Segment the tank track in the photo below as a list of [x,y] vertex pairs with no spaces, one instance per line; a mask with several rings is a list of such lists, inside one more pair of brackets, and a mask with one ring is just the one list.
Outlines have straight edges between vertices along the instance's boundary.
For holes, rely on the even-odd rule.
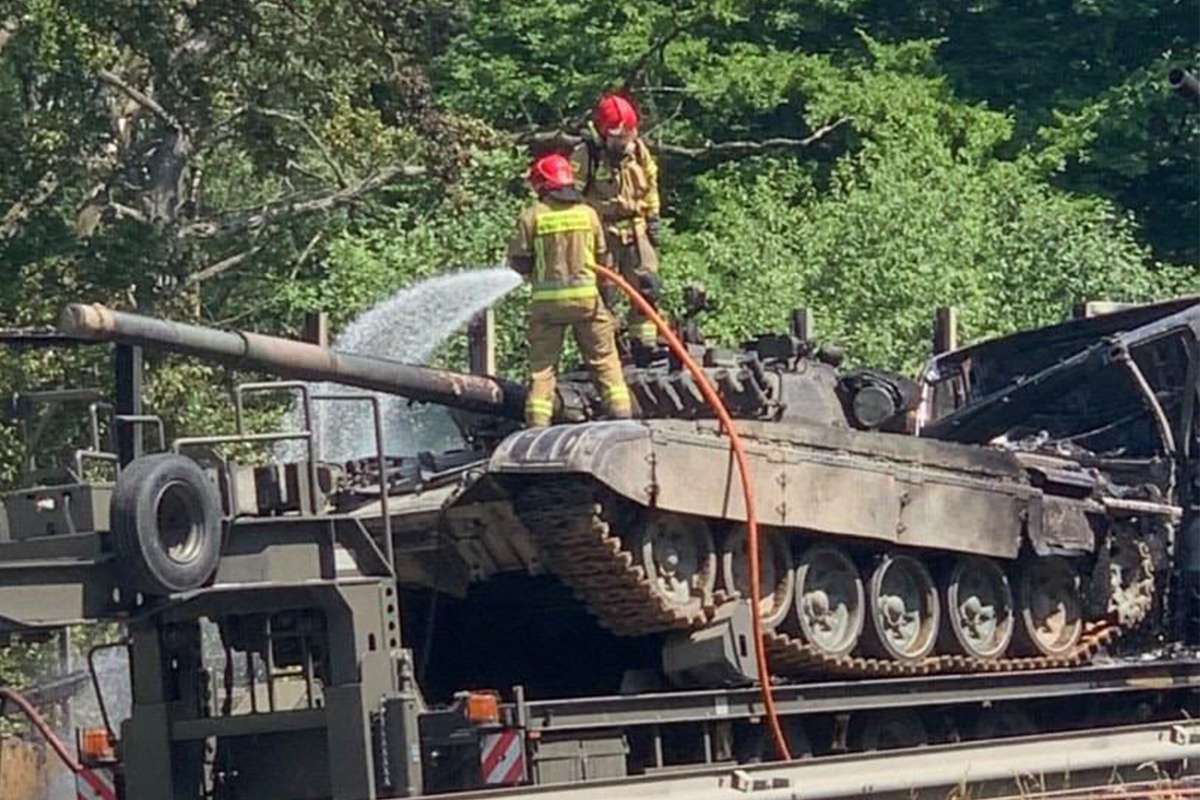
[[[690,630],[707,622],[715,614],[715,605],[692,613],[680,612],[656,595],[645,571],[606,520],[603,507],[591,490],[575,481],[546,481],[525,489],[517,499],[517,512],[542,548],[545,566],[570,588],[602,626],[620,636],[638,636]],[[1018,656],[987,660],[959,655],[937,655],[909,664],[881,658],[853,656],[832,657],[799,639],[780,631],[767,631],[765,638],[772,673],[790,678],[814,674],[853,677],[898,677],[953,673],[1008,672],[1072,667],[1088,663],[1102,648],[1111,645],[1126,631],[1122,626],[1107,620],[1085,620],[1082,636],[1071,652],[1058,656]]]
[[707,621],[712,609],[701,609],[689,613],[671,606],[655,593],[649,577],[605,519],[602,506],[587,489],[580,487],[577,482],[558,481],[538,485],[523,492],[517,500],[517,512],[542,549],[544,565],[570,588],[604,627],[621,636],[638,636],[677,630],[688,630]]

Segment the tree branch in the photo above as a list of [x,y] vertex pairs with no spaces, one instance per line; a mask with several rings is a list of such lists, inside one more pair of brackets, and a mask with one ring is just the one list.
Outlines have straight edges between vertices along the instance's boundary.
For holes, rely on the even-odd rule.
[[253,107],[252,111],[265,116],[285,120],[298,126],[317,147],[326,163],[335,174],[339,186],[344,188],[349,184],[341,167],[333,157],[332,153],[326,144],[303,118],[287,112],[263,107]]
[[128,218],[144,224],[149,224],[150,220],[145,214],[136,209],[114,201],[109,201],[106,206],[113,211],[116,219],[123,219]]
[[328,194],[299,201],[287,201],[264,205],[256,211],[224,215],[214,219],[201,220],[181,227],[178,234],[180,238],[196,238],[205,239],[223,235],[255,231],[279,221],[318,212],[326,211],[356,202],[365,195],[405,178],[419,177],[426,173],[423,167],[412,165],[400,165],[390,167],[367,178],[356,184]]
[[[843,117],[818,129],[808,136],[801,139],[776,137],[759,140],[737,140],[722,142],[707,141],[701,146],[688,146],[647,140],[653,150],[669,155],[697,158],[712,154],[740,155],[775,149],[800,148],[811,146],[845,124],[851,121],[852,117]],[[518,146],[528,146],[532,149],[551,150],[569,150],[583,143],[584,137],[558,130],[533,130],[514,135],[512,142]],[[646,130],[646,137],[663,123]]]
[[292,279],[294,280],[297,271],[307,260],[323,236],[323,232],[318,231],[307,244],[301,253],[297,260],[295,269],[293,271]]
[[656,149],[665,154],[693,158],[700,158],[712,154],[739,155],[775,149],[802,148],[810,146],[824,138],[838,128],[851,121],[851,117],[844,117],[822,127],[802,139],[777,137],[754,141],[737,140],[721,142],[706,141],[703,145],[691,147],[666,143],[658,144]]
[[2,51],[19,29],[20,23],[18,18],[13,17],[0,22],[0,51]]
[[685,30],[689,28],[696,19],[690,17],[679,17],[672,28],[654,42],[650,46],[626,72],[621,84],[621,89],[627,91],[631,89],[640,78],[650,60]]
[[57,191],[60,185],[60,181],[57,175],[51,171],[46,171],[36,184],[23,194],[5,213],[0,222],[0,241],[6,241],[14,237],[37,209],[49,201]]
[[126,82],[114,73],[108,70],[101,69],[97,73],[98,78],[104,83],[120,91],[132,100],[151,112],[165,124],[179,131],[183,132],[183,127],[176,118],[165,109],[155,100]]
[[224,259],[187,276],[182,284],[182,288],[187,288],[214,277],[241,264],[262,250],[263,245],[260,245]]

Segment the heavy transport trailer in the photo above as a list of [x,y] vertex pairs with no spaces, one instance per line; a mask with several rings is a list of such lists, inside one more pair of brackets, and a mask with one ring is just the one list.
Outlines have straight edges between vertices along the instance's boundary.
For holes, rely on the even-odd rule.
[[[117,798],[374,798],[446,794],[491,786],[561,787],[641,776],[665,778],[705,769],[733,769],[769,761],[771,750],[762,730],[762,695],[753,688],[660,692],[596,697],[528,698],[520,686],[499,694],[474,687],[440,708],[427,706],[417,683],[408,632],[400,624],[392,577],[362,574],[379,563],[338,528],[303,519],[247,529],[245,548],[222,561],[226,574],[211,585],[156,604],[125,620],[133,693],[132,716],[111,733],[112,756],[84,761],[90,775],[109,775]],[[1063,669],[780,685],[772,689],[794,756],[825,764],[824,756],[1097,729],[1133,723],[1185,723],[1200,712],[1200,661],[1184,654]],[[1196,742],[1187,747],[1161,747],[1164,774],[1188,774]],[[292,567],[288,580],[273,579],[263,558]],[[200,622],[221,631],[218,647]]]
[[[737,798],[752,790],[756,797],[945,797],[969,787],[972,797],[1009,796],[1021,791],[1144,784],[1154,788],[1200,786],[1200,731],[1193,718],[1200,675],[1195,661],[1180,658],[1170,662],[1094,666],[1079,670],[1013,674],[986,681],[978,675],[782,686],[774,690],[795,756],[787,766],[764,756],[761,696],[755,691],[723,690],[528,701],[517,688],[514,702],[496,703],[492,694],[464,694],[454,706],[415,715],[418,742],[389,740],[379,727],[372,729],[373,758],[419,746],[422,796],[575,799],[621,797]],[[330,776],[324,749],[301,733],[319,733],[322,721],[293,711],[279,719],[223,719],[224,725],[184,721],[172,727],[171,750],[202,734],[216,753],[225,753],[228,779],[214,794],[165,794],[148,796],[358,797],[321,794]],[[76,764],[82,797],[135,797],[127,783],[129,773],[150,770],[165,780],[160,751],[126,754],[132,744],[103,742]],[[273,743],[260,754],[243,749],[237,763],[223,747],[234,736]],[[188,781],[172,777],[172,783],[134,785],[160,792]],[[409,797],[411,788],[388,786],[378,796]],[[350,747],[333,768],[347,770],[355,751]],[[303,748],[303,763],[287,756],[294,748]],[[88,794],[88,785],[113,789]]]

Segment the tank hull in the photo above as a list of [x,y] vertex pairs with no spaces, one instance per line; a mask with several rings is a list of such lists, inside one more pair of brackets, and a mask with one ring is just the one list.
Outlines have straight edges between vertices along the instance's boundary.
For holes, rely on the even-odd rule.
[[[1150,607],[1125,597],[1135,608],[1120,622],[1104,603],[1086,599],[1093,571],[1106,569],[1096,552],[1112,531],[1129,526],[1148,532],[1147,520],[1159,520],[1154,534],[1164,536],[1174,520],[1170,506],[1156,506],[1140,518],[1107,508],[1096,496],[1095,474],[1069,461],[1030,457],[996,448],[818,426],[750,422],[741,426],[751,461],[758,518],[768,540],[780,543],[787,572],[815,550],[842,552],[866,587],[889,560],[906,557],[926,569],[945,611],[954,600],[947,592],[964,564],[993,564],[1015,584],[1032,563],[1071,564],[1077,627],[1067,646],[1036,651],[1003,642],[992,655],[962,653],[935,616],[931,623],[938,647],[891,656],[869,637],[872,594],[866,591],[860,604],[867,628],[845,652],[827,648],[804,634],[798,584],[773,622],[767,641],[774,670],[784,676],[827,675],[869,676],[1061,667],[1084,663],[1146,618]],[[728,618],[729,609],[745,599],[727,565],[746,512],[726,441],[710,421],[596,421],[513,433],[441,497],[438,545],[431,544],[429,522],[405,529],[404,519],[415,520],[401,497],[392,507],[399,553],[414,552],[417,538],[429,545],[414,569],[400,555],[400,580],[425,585],[437,574],[440,590],[464,596],[470,585],[504,572],[546,573],[567,586],[604,629],[623,637],[693,634]],[[663,528],[665,519],[682,531],[701,531],[714,555],[713,567],[696,569],[708,582],[678,596],[679,583],[666,589],[646,532]]]

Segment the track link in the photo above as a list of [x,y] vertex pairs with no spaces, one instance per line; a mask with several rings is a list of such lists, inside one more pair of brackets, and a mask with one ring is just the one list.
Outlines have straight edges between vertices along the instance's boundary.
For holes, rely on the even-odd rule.
[[650,578],[633,553],[627,550],[604,516],[603,508],[591,491],[575,482],[559,481],[542,484],[528,489],[517,498],[517,513],[541,546],[545,565],[570,588],[602,625],[618,635],[634,636],[690,629],[706,622],[708,617],[704,610],[687,612],[672,606],[656,593]]
[[[687,613],[673,607],[655,592],[650,577],[611,527],[593,491],[577,481],[545,481],[524,490],[516,501],[516,511],[542,548],[545,565],[576,594],[602,626],[621,636],[635,636],[687,630],[702,626],[713,616],[713,607]],[[765,633],[768,659],[773,673],[787,678],[817,674],[851,677],[894,677],[957,673],[1011,672],[1072,667],[1088,663],[1100,649],[1112,644],[1125,632],[1121,626],[1107,620],[1086,621],[1079,641],[1069,653],[1054,657],[1038,656],[1012,657],[987,660],[959,655],[937,655],[910,664],[879,658],[853,656],[832,657],[800,639],[778,630]]]

